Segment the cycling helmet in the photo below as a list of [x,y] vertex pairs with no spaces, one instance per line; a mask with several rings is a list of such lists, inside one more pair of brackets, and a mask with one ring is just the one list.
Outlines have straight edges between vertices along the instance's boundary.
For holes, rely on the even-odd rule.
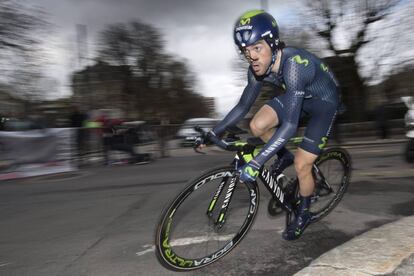
[[234,30],[234,40],[236,44],[241,51],[246,47],[251,45],[255,43],[261,39],[265,40],[271,48],[274,53],[277,50],[279,45],[279,32],[277,23],[275,19],[269,14],[262,10],[252,10],[244,13],[238,20],[235,25]]

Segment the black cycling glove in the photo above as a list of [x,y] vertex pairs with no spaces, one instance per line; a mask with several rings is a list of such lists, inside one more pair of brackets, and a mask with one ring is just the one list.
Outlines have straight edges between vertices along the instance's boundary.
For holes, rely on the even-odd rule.
[[216,143],[216,141],[220,140],[215,134],[213,131],[209,131],[204,135],[196,138],[195,143],[195,147],[197,147],[203,144],[211,144]]

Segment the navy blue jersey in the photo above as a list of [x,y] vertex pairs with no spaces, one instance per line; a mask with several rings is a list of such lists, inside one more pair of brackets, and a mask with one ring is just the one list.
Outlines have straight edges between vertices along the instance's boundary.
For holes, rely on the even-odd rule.
[[[338,99],[337,90],[338,84],[332,72],[325,63],[317,57],[306,50],[291,47],[287,47],[282,50],[281,62],[278,73],[272,73],[265,77],[256,77],[250,67],[248,71],[248,83],[238,103],[227,115],[212,131],[218,135],[222,134],[227,126],[235,125],[245,116],[259,95],[264,82],[269,82],[281,87],[285,90],[284,94],[273,99],[274,104],[268,104],[274,108],[279,118],[279,126],[273,137],[269,140],[257,157],[255,158],[258,163],[263,164],[286,144],[289,139],[296,133],[300,116],[305,106],[314,105],[327,105],[332,110],[336,111],[338,104]],[[318,108],[310,107],[306,110],[312,110],[317,113]],[[329,117],[335,117],[331,113]]]

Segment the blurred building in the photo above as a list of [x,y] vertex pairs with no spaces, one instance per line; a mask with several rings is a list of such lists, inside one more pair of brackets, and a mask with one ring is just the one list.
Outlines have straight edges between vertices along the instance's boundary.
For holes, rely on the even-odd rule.
[[126,79],[128,77],[129,73],[127,66],[113,66],[103,62],[97,62],[95,65],[86,67],[85,69],[74,73],[72,80],[73,101],[84,110],[110,109],[116,109],[123,110],[124,114],[127,118],[133,118],[137,116],[134,107],[133,102],[127,92]]
[[74,73],[72,79],[73,102],[85,111],[102,110],[118,110],[122,111],[122,118],[129,120],[143,120],[155,123],[165,122],[170,123],[179,123],[189,118],[198,117],[215,117],[215,102],[214,98],[204,97],[194,92],[186,83],[184,76],[166,77],[166,72],[162,71],[140,71],[128,66],[114,66],[99,60],[95,65],[89,66],[82,70]]

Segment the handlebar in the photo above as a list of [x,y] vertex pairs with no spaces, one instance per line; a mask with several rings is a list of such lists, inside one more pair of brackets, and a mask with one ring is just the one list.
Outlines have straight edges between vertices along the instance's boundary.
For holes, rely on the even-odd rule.
[[[216,136],[212,135],[208,136],[208,133],[204,131],[201,127],[197,126],[193,128],[199,133],[203,139],[207,139],[214,144],[223,149],[227,151],[236,151],[239,149],[233,145],[230,144]],[[205,153],[198,150],[198,145],[195,145],[194,147],[194,151],[198,153],[205,154]]]

